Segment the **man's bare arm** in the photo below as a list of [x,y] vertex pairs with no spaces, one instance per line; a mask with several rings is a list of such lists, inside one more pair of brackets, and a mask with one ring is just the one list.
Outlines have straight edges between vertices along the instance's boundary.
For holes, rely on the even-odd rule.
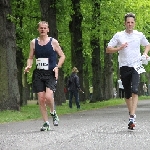
[[53,49],[56,51],[59,56],[58,64],[57,65],[53,70],[55,73],[55,77],[57,81],[58,78],[58,69],[59,67],[60,69],[63,64],[65,60],[65,56],[60,46],[59,45],[58,41],[54,39],[52,42]]
[[58,64],[58,68],[62,68],[61,67],[63,64],[65,60],[65,55],[62,50],[60,46],[59,45],[58,41],[56,40],[53,41],[54,49],[57,53],[59,56],[59,60],[57,66]]
[[114,53],[120,50],[119,49],[118,47],[107,47],[106,49],[106,53]]
[[149,57],[148,54],[148,53],[150,50],[150,45],[149,43],[146,47],[145,45],[145,49],[143,54],[147,57]]
[[112,47],[108,46],[106,49],[106,53],[114,53],[119,51],[127,47],[129,45],[126,43],[122,44],[121,46],[117,47]]

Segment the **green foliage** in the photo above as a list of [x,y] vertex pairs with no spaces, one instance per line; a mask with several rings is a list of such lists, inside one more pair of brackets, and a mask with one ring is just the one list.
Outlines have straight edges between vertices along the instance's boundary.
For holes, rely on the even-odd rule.
[[[135,13],[136,17],[136,25],[135,29],[136,29],[142,32],[148,37],[150,36],[149,31],[149,20],[150,8],[149,10],[150,5],[150,1],[146,0],[145,1],[135,0],[121,0],[123,1],[117,0],[112,1],[108,0],[110,1],[102,1],[101,4],[101,10],[100,8],[101,16],[101,21],[100,25],[101,33],[100,38],[101,36],[100,43],[102,50],[103,48],[103,41],[106,40],[110,40],[115,33],[119,31],[124,30],[124,15],[129,12],[131,12]],[[118,69],[117,65],[118,61],[115,59],[118,59],[116,54],[114,55],[113,53],[114,71],[114,81],[116,80],[117,76],[117,69]],[[150,68],[148,65],[144,68],[146,68],[146,71],[150,72]],[[141,48],[141,52],[143,51]]]
[[[39,0],[23,0],[15,1],[17,0],[13,0],[11,1],[12,11],[12,15],[10,16],[11,20],[16,26],[16,27],[17,47],[22,49],[24,57],[24,60],[21,60],[24,62],[24,66],[26,66],[26,62],[29,55],[29,44],[32,39],[38,36],[37,29],[37,23],[40,21],[41,15],[39,4]],[[31,83],[31,74],[29,74],[28,75],[28,82]],[[31,72],[32,73],[32,72],[34,68],[33,69],[32,67]]]
[[[150,36],[149,32],[150,26],[149,16],[150,12],[150,1],[148,0],[140,1],[142,0],[105,0],[97,1],[100,2],[100,16],[98,22],[99,25],[94,29],[92,29],[92,22],[93,24],[92,16],[94,7],[92,0],[81,0],[80,3],[81,11],[83,16],[82,29],[83,51],[83,55],[85,59],[84,68],[88,68],[89,81],[92,77],[91,59],[92,49],[90,45],[91,32],[94,37],[99,36],[100,38],[101,59],[102,67],[104,62],[104,40],[110,40],[114,34],[119,31],[124,30],[124,14],[128,12],[132,12],[136,14],[136,28],[142,32],[148,37]],[[41,20],[40,4],[40,0],[11,0],[12,11],[12,15],[7,15],[10,20],[15,23],[16,27],[17,42],[17,46],[23,50],[24,58],[23,62],[26,67],[26,61],[28,57],[29,53],[29,44],[32,39],[38,36],[37,30],[37,23]],[[58,36],[58,40],[66,56],[66,60],[63,66],[63,70],[65,75],[70,74],[72,66],[71,61],[71,36],[69,30],[69,24],[71,20],[71,16],[73,13],[71,0],[57,0],[56,6],[57,8],[57,22]],[[113,60],[114,64],[114,82],[117,78],[117,54],[114,54]],[[32,69],[30,74],[28,74],[28,81],[30,84],[31,80]],[[145,67],[148,72],[150,71],[150,66]],[[100,30],[100,33],[96,32]]]
[[57,21],[58,35],[58,39],[59,43],[63,50],[66,56],[66,58],[63,69],[65,74],[65,76],[69,74],[70,74],[72,66],[71,65],[71,36],[69,30],[69,23],[71,20],[71,16],[69,16],[73,13],[71,7],[71,1],[63,0],[57,0],[57,6],[56,4],[57,10]]

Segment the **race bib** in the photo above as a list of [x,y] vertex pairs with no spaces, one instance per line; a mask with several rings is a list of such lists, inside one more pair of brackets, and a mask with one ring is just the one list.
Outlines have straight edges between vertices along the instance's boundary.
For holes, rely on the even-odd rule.
[[49,70],[49,59],[47,58],[38,58],[37,60],[36,58],[36,63],[37,69],[40,69]]
[[146,72],[143,66],[141,65],[136,65],[138,66],[134,66],[134,68],[138,73],[139,74],[144,73],[142,72]]

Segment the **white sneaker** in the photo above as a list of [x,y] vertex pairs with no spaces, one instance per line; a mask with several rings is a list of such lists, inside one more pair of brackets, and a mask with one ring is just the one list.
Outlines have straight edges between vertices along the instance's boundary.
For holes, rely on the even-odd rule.
[[[134,121],[133,119],[134,122],[132,123],[136,123],[135,118],[136,120],[136,114],[132,115],[134,116]],[[129,122],[131,118],[130,117],[130,112],[129,115]]]
[[135,129],[133,129],[135,126],[135,119],[133,118],[129,118],[128,129],[133,130]]
[[50,113],[53,119],[53,124],[54,126],[58,126],[59,119],[57,114],[55,110],[54,113],[55,114],[52,114]]

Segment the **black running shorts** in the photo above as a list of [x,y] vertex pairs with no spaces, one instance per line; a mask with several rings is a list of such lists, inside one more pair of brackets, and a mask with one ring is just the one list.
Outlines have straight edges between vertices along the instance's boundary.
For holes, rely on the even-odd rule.
[[120,67],[120,72],[122,83],[124,87],[125,94],[125,98],[128,99],[132,96],[132,93],[137,94],[138,94],[138,88],[139,84],[140,76],[138,73],[133,67],[123,66],[124,67]]
[[41,92],[46,91],[46,87],[49,88],[54,92],[56,91],[56,86],[57,82],[55,76],[55,72],[52,70],[41,70],[35,69],[33,72],[32,78],[33,92],[33,93],[37,93]]

